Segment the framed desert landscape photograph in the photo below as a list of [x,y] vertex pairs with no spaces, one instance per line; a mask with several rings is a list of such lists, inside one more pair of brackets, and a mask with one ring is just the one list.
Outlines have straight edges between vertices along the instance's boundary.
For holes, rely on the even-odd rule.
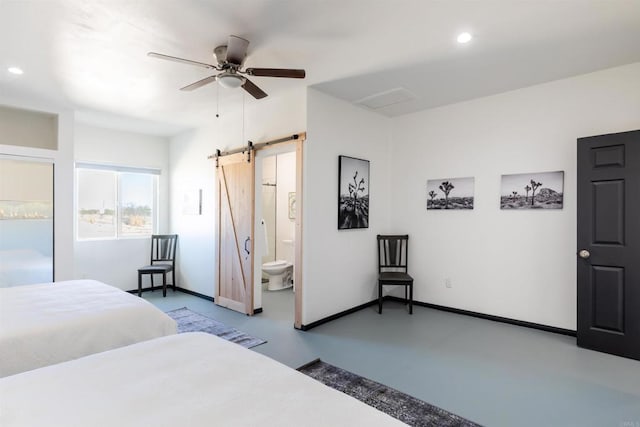
[[451,210],[462,209],[474,209],[474,177],[466,177],[464,178],[431,179],[427,181],[427,210],[447,209]]
[[369,220],[369,161],[346,156],[339,156],[339,186],[338,209],[338,229],[368,228]]
[[555,171],[553,172],[545,172],[502,175],[501,186],[500,209],[563,209],[563,191],[564,171]]

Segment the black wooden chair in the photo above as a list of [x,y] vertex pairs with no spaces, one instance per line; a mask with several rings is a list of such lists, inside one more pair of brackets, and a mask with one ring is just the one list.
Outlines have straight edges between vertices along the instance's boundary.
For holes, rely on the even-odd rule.
[[163,297],[166,297],[166,289],[167,285],[166,274],[172,272],[172,287],[175,292],[175,257],[177,242],[177,235],[172,235],[152,235],[151,242],[151,250],[150,265],[145,266],[138,269],[138,293],[140,297],[142,293],[142,276],[149,273],[151,281],[151,290],[155,289],[153,278],[154,274],[163,274]]
[[382,312],[383,295],[382,294],[383,286],[388,285],[399,285],[405,287],[405,300],[409,305],[409,313],[412,314],[413,296],[413,279],[407,272],[408,242],[409,235],[378,235],[378,263],[379,267],[378,286],[378,297],[379,313]]

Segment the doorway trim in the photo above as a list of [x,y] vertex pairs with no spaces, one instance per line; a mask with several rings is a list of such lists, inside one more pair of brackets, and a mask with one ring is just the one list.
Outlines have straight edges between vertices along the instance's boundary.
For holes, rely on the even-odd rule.
[[[266,150],[282,144],[294,144],[296,156],[296,207],[294,253],[294,281],[295,285],[294,312],[294,328],[298,329],[302,329],[303,306],[302,302],[303,288],[303,215],[304,210],[303,183],[303,168],[304,143],[306,140],[306,132],[300,132],[295,134],[265,142],[259,143],[254,143],[248,140],[248,146],[224,152],[217,150],[215,154],[207,157],[210,159],[215,159],[218,163],[218,158],[238,153],[248,153]],[[255,197],[253,197],[252,213],[253,225],[255,229],[255,214],[256,210]],[[250,298],[253,304],[255,288],[255,282],[249,287],[251,293]],[[251,250],[252,259],[256,250]],[[251,246],[255,248],[254,241]]]
[[[302,246],[303,242],[303,163],[304,143],[306,139],[306,132],[296,134],[296,138],[283,138],[279,140],[254,145],[254,150],[264,152],[275,147],[289,144],[295,145],[296,169],[295,173],[296,185],[296,206],[294,252],[294,280],[295,286],[294,309],[294,328],[301,329],[302,325],[302,320],[303,268]],[[255,203],[254,205],[254,215],[255,213]],[[255,280],[259,280],[258,276]]]

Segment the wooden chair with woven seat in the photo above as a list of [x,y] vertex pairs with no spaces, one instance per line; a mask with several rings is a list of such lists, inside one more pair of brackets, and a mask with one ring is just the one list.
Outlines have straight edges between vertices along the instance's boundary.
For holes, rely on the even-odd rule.
[[163,278],[163,297],[166,297],[166,289],[167,285],[166,274],[172,272],[172,287],[175,292],[175,257],[177,242],[177,235],[173,234],[171,235],[152,235],[151,242],[151,250],[150,265],[145,266],[138,269],[138,293],[140,297],[142,293],[142,276],[149,273],[151,281],[151,290],[154,290],[154,282],[153,278],[154,274],[162,274]]
[[382,294],[383,286],[389,285],[404,286],[405,290],[405,300],[409,306],[409,314],[412,314],[413,296],[413,279],[408,273],[407,261],[408,253],[408,235],[378,235],[378,263],[379,267],[378,284],[378,297],[379,313],[382,312],[383,295]]

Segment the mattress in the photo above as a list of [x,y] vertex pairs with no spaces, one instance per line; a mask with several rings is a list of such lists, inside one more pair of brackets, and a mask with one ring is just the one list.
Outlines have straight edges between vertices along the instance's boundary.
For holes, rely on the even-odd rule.
[[208,334],[197,332],[164,337],[0,379],[0,423],[3,427],[60,425],[71,426],[187,426],[191,427],[206,426],[399,426],[404,424],[349,396],[328,387],[305,375],[263,355]]
[[0,288],[0,377],[6,376],[150,339],[176,333],[177,329],[173,319],[145,300],[116,288],[94,280],[75,280],[70,281],[5,288]]

